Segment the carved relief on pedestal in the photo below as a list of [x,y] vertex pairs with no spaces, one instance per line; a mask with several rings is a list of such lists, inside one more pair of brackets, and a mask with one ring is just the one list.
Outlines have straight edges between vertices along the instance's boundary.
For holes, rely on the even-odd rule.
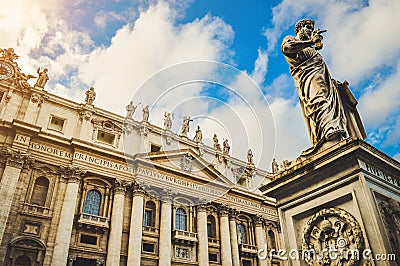
[[400,254],[400,203],[393,199],[388,199],[388,200],[380,202],[379,207],[381,214],[389,240],[390,244],[392,248],[392,252],[396,254]]
[[314,214],[308,221],[303,233],[303,241],[302,246],[304,258],[309,265],[357,265],[362,256],[355,253],[362,254],[364,247],[364,240],[363,233],[359,224],[355,218],[351,214],[344,210],[339,208],[325,208]]

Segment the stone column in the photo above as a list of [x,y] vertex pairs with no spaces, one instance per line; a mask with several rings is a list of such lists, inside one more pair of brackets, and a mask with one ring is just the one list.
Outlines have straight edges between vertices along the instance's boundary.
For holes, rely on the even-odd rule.
[[231,210],[229,222],[230,233],[230,237],[232,250],[232,265],[235,266],[240,266],[239,248],[238,245],[237,226],[236,221],[237,211],[235,210]]
[[229,209],[225,206],[221,206],[220,211],[220,228],[221,238],[220,236],[221,242],[221,258],[222,266],[232,266],[232,260],[231,243],[230,239],[229,222],[228,213],[229,215]]
[[128,256],[127,265],[134,266],[140,266],[141,258],[142,233],[143,229],[143,206],[145,191],[141,188],[140,188],[138,184],[133,184],[133,193],[132,208],[130,228],[128,250]]
[[114,196],[112,209],[111,224],[110,233],[108,243],[107,255],[106,264],[108,266],[115,266],[119,265],[120,261],[121,244],[123,224],[123,217],[124,203],[126,191],[127,183],[122,180],[116,179],[114,185]]
[[[266,239],[265,232],[263,226],[264,220],[261,216],[257,216],[254,220],[255,226],[255,233],[256,243],[258,250],[259,250],[263,249],[265,253],[267,253],[266,246]],[[261,266],[267,266],[267,259],[260,259],[260,257],[258,257],[258,265]],[[265,254],[260,254],[263,255]]]
[[160,231],[159,246],[159,260],[163,266],[171,266],[171,240],[172,224],[171,226],[172,220],[172,194],[170,190],[163,191],[161,207]]
[[67,264],[67,260],[69,249],[70,242],[73,223],[77,200],[79,185],[86,171],[80,169],[76,167],[70,166],[68,167],[60,167],[61,173],[61,177],[66,179],[68,183],[67,186],[61,211],[60,218],[57,230],[51,265],[54,266],[64,266]]
[[201,266],[208,266],[209,264],[208,251],[208,245],[207,224],[207,220],[206,205],[204,204],[200,204],[202,205],[197,206],[197,225],[198,247],[198,265]]
[[21,152],[9,149],[3,151],[1,155],[5,158],[6,164],[1,180],[0,185],[0,243],[1,243],[3,237],[7,222],[13,199],[20,175],[23,167],[28,165],[32,161],[29,157],[29,155]]

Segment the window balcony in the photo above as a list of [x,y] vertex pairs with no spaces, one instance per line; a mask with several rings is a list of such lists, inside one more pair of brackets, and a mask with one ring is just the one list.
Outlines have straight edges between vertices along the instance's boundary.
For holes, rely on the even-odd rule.
[[185,245],[185,244],[190,245],[194,245],[194,243],[198,241],[197,238],[197,233],[179,230],[174,230],[173,233],[173,238],[176,243],[179,243]]
[[208,241],[208,245],[214,247],[219,247],[220,243],[220,240],[215,238],[210,238],[209,236]]
[[240,244],[239,247],[240,252],[247,254],[257,254],[258,248],[256,246],[247,244]]
[[47,218],[51,217],[50,208],[48,208],[43,206],[35,205],[37,204],[24,203],[23,205],[22,212],[23,214],[41,217]]
[[144,224],[143,229],[143,234],[155,236],[158,236],[159,232],[159,229],[155,227],[149,226],[145,226]]
[[96,229],[107,230],[109,227],[109,222],[107,217],[98,216],[84,213],[80,213],[76,215],[76,220],[78,225],[84,227],[88,229],[92,228]]

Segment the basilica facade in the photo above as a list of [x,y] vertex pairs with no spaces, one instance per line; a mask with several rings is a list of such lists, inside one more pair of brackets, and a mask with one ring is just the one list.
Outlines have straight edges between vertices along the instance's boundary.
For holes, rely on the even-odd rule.
[[55,266],[76,265],[138,265],[219,265],[228,266],[281,265],[281,261],[273,257],[259,256],[283,246],[277,209],[275,200],[261,193],[253,184],[254,179],[262,180],[263,184],[269,183],[273,175],[254,166],[250,149],[246,161],[231,157],[228,143],[219,143],[215,138],[213,148],[202,143],[201,129],[197,128],[195,140],[189,139],[184,120],[181,133],[172,132],[170,114],[166,112],[163,126],[148,123],[150,114],[147,106],[142,110],[142,118],[139,122],[132,117],[137,107],[130,103],[126,108],[126,116],[121,116],[95,106],[96,89],[90,88],[82,98],[82,102],[74,102],[46,92],[47,70],[38,69],[36,85],[32,86],[27,82],[32,76],[24,74],[18,66],[17,56],[12,49],[0,49],[0,201],[0,265],[50,265]]

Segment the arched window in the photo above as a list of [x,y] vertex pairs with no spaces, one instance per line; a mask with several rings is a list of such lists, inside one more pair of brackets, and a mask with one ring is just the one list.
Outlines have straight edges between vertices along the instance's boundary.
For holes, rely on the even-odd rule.
[[240,223],[237,228],[238,229],[239,243],[240,244],[246,244],[248,243],[247,238],[247,230],[245,225]]
[[83,212],[86,214],[90,214],[92,215],[99,216],[101,200],[101,195],[99,191],[95,190],[89,190],[87,194]]
[[16,260],[14,265],[17,266],[31,266],[32,264],[31,260],[28,256],[25,255],[18,257]]
[[146,201],[144,216],[144,225],[147,226],[151,227],[155,227],[155,214],[156,206],[154,202],[152,201],[148,201],[147,203]]
[[31,197],[30,202],[31,204],[35,204],[41,206],[45,206],[46,199],[49,186],[49,180],[45,177],[40,177],[35,180],[35,181]]
[[215,217],[212,215],[208,215],[207,220],[207,230],[208,238],[216,238],[216,224]]
[[267,246],[270,248],[268,249],[272,249],[276,250],[276,244],[274,232],[271,230],[269,230],[267,234],[268,234],[267,241]]
[[176,211],[176,217],[175,215],[176,223],[176,230],[179,230],[186,231],[186,221],[187,215],[185,210],[181,208],[178,208]]

